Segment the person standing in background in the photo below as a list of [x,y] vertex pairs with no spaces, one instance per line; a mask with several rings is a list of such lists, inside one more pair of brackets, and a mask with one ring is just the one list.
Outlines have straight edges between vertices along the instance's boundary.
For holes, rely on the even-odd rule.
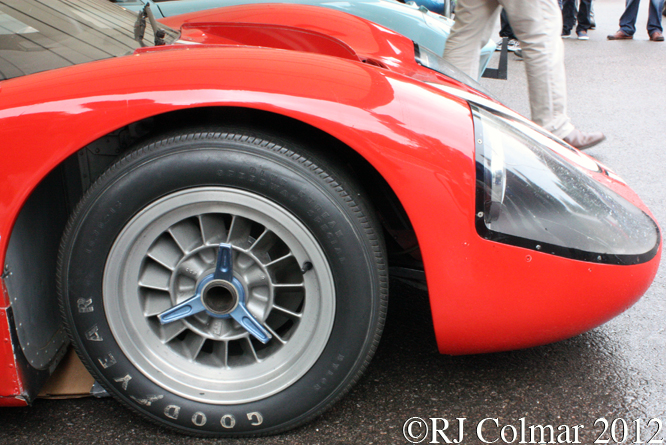
[[[615,33],[607,36],[608,40],[625,40],[632,39],[636,30],[635,26],[637,18],[640,0],[626,0],[626,5],[625,10],[619,21],[620,29]],[[662,18],[662,12],[664,8],[664,0],[650,0],[647,28],[650,41],[660,42],[664,41],[663,30],[661,22]]]
[[527,75],[531,117],[533,121],[576,148],[583,149],[591,147],[603,141],[606,137],[600,132],[585,133],[575,128],[567,114],[566,105],[566,83],[564,63],[564,46],[561,38],[562,26],[562,13],[557,0],[457,0],[455,21],[444,52],[444,59],[472,77],[478,75],[480,50],[489,39],[499,14],[500,6],[504,7],[513,30],[520,42]]
[[[508,37],[508,42],[507,47],[508,51],[520,51],[520,46],[519,41],[513,32],[513,31],[506,15],[506,11],[502,10],[500,16],[500,29],[499,34],[501,38]],[[498,42],[498,51],[500,45]]]
[[576,33],[579,40],[588,40],[589,38],[587,31],[592,28],[591,17],[591,6],[592,0],[579,0],[579,5],[577,10],[576,5],[576,0],[562,0],[561,2],[563,22],[562,37],[569,37],[577,21]]

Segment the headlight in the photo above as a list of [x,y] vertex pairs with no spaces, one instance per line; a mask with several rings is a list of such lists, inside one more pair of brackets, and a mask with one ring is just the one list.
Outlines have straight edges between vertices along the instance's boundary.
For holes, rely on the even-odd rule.
[[585,169],[595,172],[602,172],[598,164],[537,129],[513,117],[470,104],[474,117],[476,144],[477,186],[477,231],[484,238],[574,259],[611,264],[635,264],[649,261],[657,254],[660,239],[658,226],[647,214],[621,196],[593,178]]

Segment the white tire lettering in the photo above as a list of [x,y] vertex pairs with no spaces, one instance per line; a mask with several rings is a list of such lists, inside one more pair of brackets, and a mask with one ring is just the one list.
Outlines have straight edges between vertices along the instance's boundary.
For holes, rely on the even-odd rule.
[[207,421],[207,418],[205,414],[201,412],[196,412],[192,417],[192,423],[195,425],[200,427],[205,425]]
[[178,419],[179,413],[181,408],[179,406],[173,405],[168,405],[164,410],[164,415],[169,418],[176,420]]
[[98,333],[99,330],[97,325],[95,325],[87,331],[85,335],[88,340],[91,341],[95,341],[99,342],[103,341],[103,340],[102,336]]
[[128,373],[125,377],[119,378],[114,379],[115,382],[120,383],[122,382],[122,389],[126,391],[128,387],[129,382],[132,378]]
[[247,417],[249,421],[250,419],[251,425],[256,426],[261,425],[263,422],[263,416],[258,412],[250,412],[252,413],[247,413]]
[[81,298],[77,300],[78,312],[81,313],[89,313],[94,311],[94,307],[92,303],[92,299],[87,299]]
[[225,428],[230,429],[234,427],[236,423],[236,421],[233,415],[229,414],[227,414],[222,417],[220,421],[221,426]]
[[98,361],[104,369],[107,369],[116,364],[117,362],[116,360],[110,352],[106,356],[98,358]]
[[165,396],[162,395],[149,395],[144,398],[139,398],[132,396],[130,397],[138,403],[145,406],[151,406],[153,402],[160,400]]

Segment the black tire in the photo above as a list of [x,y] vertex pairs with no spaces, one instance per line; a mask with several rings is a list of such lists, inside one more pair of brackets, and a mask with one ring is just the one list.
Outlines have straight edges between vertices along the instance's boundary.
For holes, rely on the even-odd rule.
[[[98,382],[117,399],[159,424],[188,434],[222,436],[275,434],[305,423],[331,406],[357,381],[373,354],[381,334],[387,305],[387,278],[384,247],[378,225],[352,182],[297,144],[271,142],[270,136],[217,130],[185,132],[143,145],[111,166],[88,191],[71,218],[61,244],[58,267],[58,281],[61,306],[76,351]],[[255,314],[276,336],[264,347],[232,321],[209,318],[205,312],[177,322],[186,327],[171,338],[182,325],[160,327],[154,313],[181,301],[193,283],[207,273],[215,244],[227,236],[240,263],[244,264],[242,280]],[[284,363],[282,373],[270,370],[276,362]],[[179,245],[181,257],[173,253]],[[262,378],[273,383],[258,383]]]

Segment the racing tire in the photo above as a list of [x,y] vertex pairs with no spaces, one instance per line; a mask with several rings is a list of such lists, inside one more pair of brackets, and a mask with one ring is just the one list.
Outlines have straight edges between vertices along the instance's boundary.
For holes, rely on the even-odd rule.
[[[88,190],[71,217],[61,243],[57,274],[61,308],[77,353],[97,381],[114,397],[156,423],[189,434],[204,436],[244,436],[273,434],[299,426],[324,412],[358,380],[378,344],[386,312],[388,288],[385,254],[380,228],[358,188],[330,163],[320,160],[304,146],[251,131],[235,132],[220,129],[187,131],[145,143],[112,165]],[[232,252],[234,284],[244,296],[243,305],[271,337],[265,344],[235,319],[206,310],[163,324],[159,320],[168,311],[199,294],[200,284],[215,273],[218,253],[226,246]]]

